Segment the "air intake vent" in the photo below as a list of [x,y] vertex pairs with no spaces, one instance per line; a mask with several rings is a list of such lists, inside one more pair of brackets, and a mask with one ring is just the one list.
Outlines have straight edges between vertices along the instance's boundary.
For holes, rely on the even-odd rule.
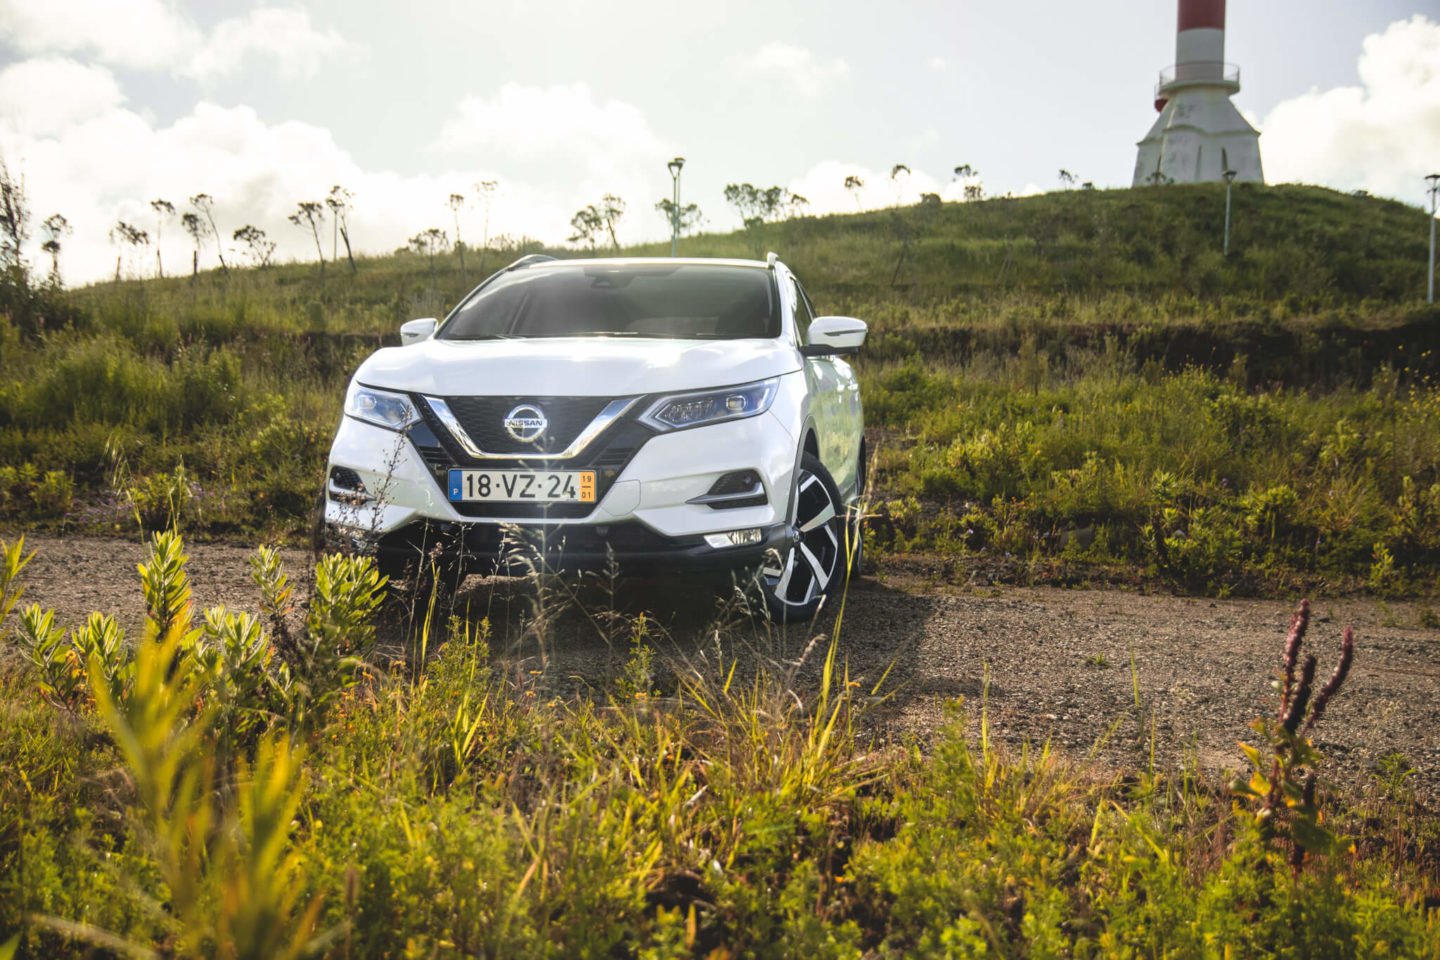
[[717,479],[707,493],[687,501],[694,504],[703,504],[715,509],[734,509],[753,506],[762,506],[768,502],[762,481],[754,469],[725,473]]

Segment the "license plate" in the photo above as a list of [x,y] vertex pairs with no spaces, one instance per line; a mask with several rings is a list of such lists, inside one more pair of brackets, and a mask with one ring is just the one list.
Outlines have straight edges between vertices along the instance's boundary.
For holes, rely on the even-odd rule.
[[593,503],[596,498],[596,471],[577,471],[466,470],[453,468],[449,473],[448,489],[450,501],[511,502],[530,502],[541,503],[570,502]]

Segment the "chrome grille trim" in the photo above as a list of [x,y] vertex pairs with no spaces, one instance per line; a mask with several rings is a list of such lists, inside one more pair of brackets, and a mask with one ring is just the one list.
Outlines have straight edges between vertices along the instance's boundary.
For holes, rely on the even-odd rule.
[[638,397],[613,400],[579,433],[566,449],[558,453],[489,453],[480,449],[471,438],[445,400],[422,394],[423,399],[463,451],[474,460],[562,460],[571,459],[578,456],[615,421],[622,417],[643,398]]

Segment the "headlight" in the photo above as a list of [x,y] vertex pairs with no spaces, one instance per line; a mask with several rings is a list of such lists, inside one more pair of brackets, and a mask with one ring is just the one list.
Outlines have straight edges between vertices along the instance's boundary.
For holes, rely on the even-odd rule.
[[768,380],[705,392],[674,395],[657,400],[640,419],[659,430],[666,431],[755,416],[768,410],[777,392],[779,379],[773,378]]
[[406,395],[368,387],[352,382],[347,392],[344,408],[346,414],[366,422],[394,430],[401,430],[420,419],[418,412]]

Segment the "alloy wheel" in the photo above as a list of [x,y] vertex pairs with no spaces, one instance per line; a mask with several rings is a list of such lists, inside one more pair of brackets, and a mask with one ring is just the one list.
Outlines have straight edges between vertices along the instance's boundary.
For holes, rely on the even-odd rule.
[[807,456],[802,463],[797,485],[794,542],[777,561],[773,554],[762,569],[767,595],[775,612],[797,619],[808,619],[841,572],[844,552],[843,515],[839,509],[833,483],[818,462]]

